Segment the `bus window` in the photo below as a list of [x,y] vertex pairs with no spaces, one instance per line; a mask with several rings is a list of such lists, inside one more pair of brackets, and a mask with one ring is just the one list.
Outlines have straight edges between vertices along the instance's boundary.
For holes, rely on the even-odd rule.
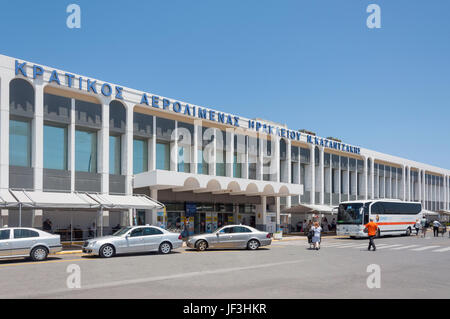
[[376,215],[378,215],[385,214],[384,209],[384,207],[382,203],[378,202],[374,204],[373,204],[371,208],[371,214]]
[[362,225],[366,211],[368,215],[368,210],[369,204],[364,205],[363,203],[352,203],[350,204],[343,204],[339,205],[338,214],[338,219],[337,224],[341,224]]

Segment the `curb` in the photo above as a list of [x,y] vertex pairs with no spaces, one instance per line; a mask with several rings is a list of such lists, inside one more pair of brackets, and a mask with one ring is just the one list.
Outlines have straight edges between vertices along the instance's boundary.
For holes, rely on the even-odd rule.
[[69,251],[63,251],[55,253],[55,255],[62,255],[77,254],[82,254],[82,250],[73,250]]
[[[281,239],[274,239],[272,240],[278,242],[285,241],[292,241],[307,240],[307,237],[305,236],[300,237],[302,238],[294,238],[284,237]],[[322,236],[322,238],[334,239],[338,239],[347,238],[346,236]]]

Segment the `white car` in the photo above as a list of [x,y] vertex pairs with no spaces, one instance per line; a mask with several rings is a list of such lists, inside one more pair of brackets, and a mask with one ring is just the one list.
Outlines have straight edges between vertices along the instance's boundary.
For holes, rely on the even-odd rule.
[[61,251],[62,247],[59,235],[55,235],[33,228],[10,228],[6,227],[4,228],[0,228],[0,259],[23,257],[31,257],[32,260],[37,261],[42,261],[46,259],[49,254],[54,254]]
[[159,227],[147,225],[145,226],[135,226],[125,227],[110,236],[96,238],[86,241],[83,246],[83,253],[91,255],[97,255],[104,258],[110,258],[119,254],[158,251],[163,254],[169,254],[174,249],[181,248],[183,243],[181,234],[170,232]]

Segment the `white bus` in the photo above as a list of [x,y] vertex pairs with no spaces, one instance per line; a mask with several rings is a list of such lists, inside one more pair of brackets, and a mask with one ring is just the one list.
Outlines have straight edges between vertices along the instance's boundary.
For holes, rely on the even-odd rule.
[[422,205],[418,202],[405,202],[397,200],[389,200],[383,199],[381,200],[355,201],[344,202],[340,204],[338,210],[337,231],[337,235],[341,235],[355,237],[368,237],[368,233],[364,233],[364,225],[368,223],[372,217],[379,227],[377,236],[390,235],[410,235],[417,220],[422,218]]

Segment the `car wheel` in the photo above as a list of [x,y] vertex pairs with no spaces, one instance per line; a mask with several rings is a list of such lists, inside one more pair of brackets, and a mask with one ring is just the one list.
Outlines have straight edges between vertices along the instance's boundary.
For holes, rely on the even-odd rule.
[[247,247],[250,250],[255,250],[259,248],[260,244],[258,241],[253,239],[248,242]]
[[164,242],[160,244],[159,251],[162,254],[169,254],[171,252],[172,248],[171,244],[167,242]]
[[115,254],[115,250],[113,246],[109,244],[108,244],[101,247],[99,252],[101,257],[104,258],[110,258],[114,256]]
[[208,245],[206,241],[204,240],[199,241],[196,245],[196,247],[198,251],[205,251],[207,249]]
[[48,251],[45,247],[39,246],[37,247],[36,247],[32,250],[30,255],[33,261],[42,261],[46,260],[48,255]]

